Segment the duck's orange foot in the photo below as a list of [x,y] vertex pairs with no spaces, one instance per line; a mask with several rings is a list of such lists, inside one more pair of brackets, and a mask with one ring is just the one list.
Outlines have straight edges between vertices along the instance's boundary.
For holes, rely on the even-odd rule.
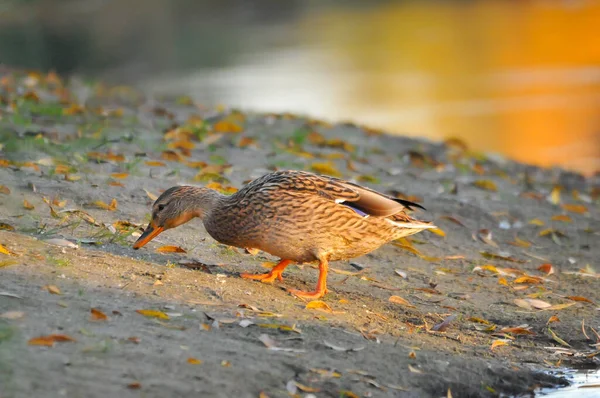
[[264,283],[273,283],[277,278],[279,281],[283,281],[282,272],[272,272],[261,274],[259,274],[241,273],[240,276],[245,279],[249,279],[258,280]]
[[261,274],[256,274],[242,273],[239,275],[243,278],[248,279],[258,280],[264,283],[273,283],[277,278],[279,281],[283,281],[282,274],[284,270],[291,262],[291,260],[281,260],[269,273]]
[[311,292],[307,292],[295,289],[287,289],[287,291],[291,294],[300,298],[312,300],[320,299],[321,298],[327,293],[327,289],[316,290],[316,291]]

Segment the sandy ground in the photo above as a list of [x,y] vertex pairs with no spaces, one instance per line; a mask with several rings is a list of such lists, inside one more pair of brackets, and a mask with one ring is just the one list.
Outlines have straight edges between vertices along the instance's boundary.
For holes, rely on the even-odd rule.
[[[470,152],[459,142],[433,143],[392,136],[351,124],[332,125],[292,115],[256,115],[202,108],[184,98],[156,100],[129,89],[114,89],[34,75],[17,77],[5,71],[0,82],[0,143],[0,293],[0,397],[212,396],[269,397],[305,396],[330,397],[442,397],[450,392],[457,397],[531,394],[539,386],[559,385],[565,381],[542,373],[565,366],[596,366],[600,325],[598,265],[600,232],[599,180],[559,170],[545,170]],[[313,289],[317,273],[310,264],[289,267],[284,281],[268,285],[239,278],[239,271],[264,272],[273,258],[263,253],[253,255],[215,243],[197,220],[165,233],[138,252],[130,247],[147,221],[153,196],[178,183],[211,184],[227,190],[274,169],[307,169],[352,179],[379,190],[416,200],[428,209],[414,215],[437,223],[441,232],[425,232],[352,261],[334,263],[329,279],[330,292],[316,308],[289,294],[282,287]],[[182,247],[186,253],[158,253],[155,249],[167,245]]]

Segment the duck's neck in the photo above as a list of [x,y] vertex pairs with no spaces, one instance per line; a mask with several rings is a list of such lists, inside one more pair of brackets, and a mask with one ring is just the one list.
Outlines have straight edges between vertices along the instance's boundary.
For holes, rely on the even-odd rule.
[[195,216],[204,219],[210,215],[214,209],[218,208],[221,203],[227,199],[228,197],[216,191],[208,188],[198,187],[193,187],[193,191],[190,196],[191,206]]

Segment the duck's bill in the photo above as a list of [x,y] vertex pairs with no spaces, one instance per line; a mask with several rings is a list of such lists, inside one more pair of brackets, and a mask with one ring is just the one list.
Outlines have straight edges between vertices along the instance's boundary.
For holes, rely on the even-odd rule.
[[161,233],[165,229],[162,227],[154,227],[151,222],[142,234],[134,244],[133,248],[137,250],[145,245]]

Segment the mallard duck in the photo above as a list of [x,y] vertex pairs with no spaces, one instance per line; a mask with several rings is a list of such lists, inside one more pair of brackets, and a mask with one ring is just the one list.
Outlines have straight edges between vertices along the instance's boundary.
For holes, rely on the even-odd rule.
[[252,274],[242,273],[240,277],[270,283],[278,279],[282,281],[283,270],[291,263],[319,262],[319,275],[316,288],[312,293],[292,289],[288,290],[291,294],[308,299],[322,298],[327,292],[326,282],[329,262],[357,257],[368,253],[393,240],[411,235],[429,228],[435,228],[431,223],[416,220],[406,213],[414,207],[424,208],[418,204],[391,197],[347,181],[302,171],[277,171],[265,175],[251,182],[230,197],[208,188],[192,186],[177,186],[167,189],[153,204],[151,221],[132,248],[139,249],[165,230],[177,227],[196,217],[201,219],[208,233],[216,240],[224,244],[241,248],[258,249],[280,258],[280,262],[267,274]]

